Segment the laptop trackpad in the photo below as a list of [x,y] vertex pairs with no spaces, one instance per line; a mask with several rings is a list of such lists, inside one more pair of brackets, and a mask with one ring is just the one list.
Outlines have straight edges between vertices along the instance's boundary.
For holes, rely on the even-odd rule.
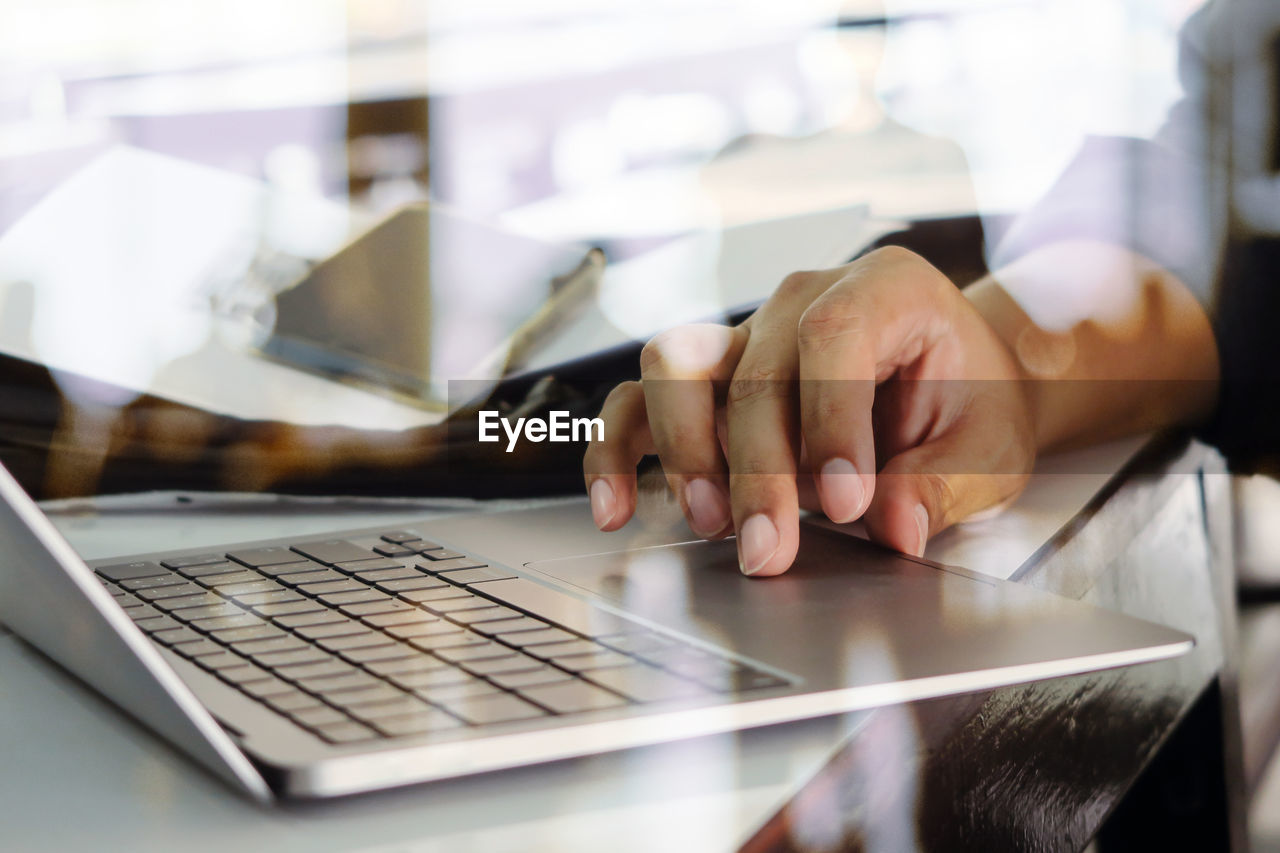
[[872,641],[877,647],[896,644],[894,625],[936,622],[942,602],[995,591],[987,583],[908,560],[862,540],[803,525],[798,561],[785,575],[764,579],[744,578],[738,567],[735,541],[694,542],[531,562],[525,568],[607,601],[625,611],[662,626],[773,665],[793,669],[809,669],[816,649],[844,648]]

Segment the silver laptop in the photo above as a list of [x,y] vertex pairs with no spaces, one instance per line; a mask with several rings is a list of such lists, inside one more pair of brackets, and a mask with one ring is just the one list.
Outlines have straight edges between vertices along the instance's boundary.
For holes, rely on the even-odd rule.
[[0,467],[0,621],[198,761],[257,799],[329,797],[1171,657],[1191,649],[1193,639],[1184,633],[1021,586],[894,553],[816,524],[804,523],[799,559],[790,573],[770,580],[747,579],[738,572],[733,542],[690,541],[679,525],[652,524],[609,536],[594,530],[585,501],[568,501],[527,511],[449,516],[395,530],[367,529],[287,541],[267,541],[85,564],[9,474]]

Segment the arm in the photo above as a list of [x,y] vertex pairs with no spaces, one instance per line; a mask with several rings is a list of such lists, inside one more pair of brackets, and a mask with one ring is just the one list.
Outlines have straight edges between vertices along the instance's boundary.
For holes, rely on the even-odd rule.
[[1009,349],[1029,384],[1037,451],[1082,445],[1171,425],[1202,420],[1210,414],[1216,397],[1219,369],[1217,350],[1210,322],[1194,293],[1177,277],[1128,249],[1097,242],[1075,241],[1039,248],[965,290],[966,295]]

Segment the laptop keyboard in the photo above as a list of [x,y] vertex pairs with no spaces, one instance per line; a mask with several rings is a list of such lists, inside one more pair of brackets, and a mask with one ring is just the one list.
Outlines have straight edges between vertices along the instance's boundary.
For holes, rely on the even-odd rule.
[[334,744],[432,733],[649,703],[734,693],[783,685],[777,677],[596,609],[591,623],[565,616],[556,622],[537,613],[557,615],[568,597],[402,530],[384,534],[372,549],[341,539],[97,567],[102,583],[151,639],[206,670],[258,702]]

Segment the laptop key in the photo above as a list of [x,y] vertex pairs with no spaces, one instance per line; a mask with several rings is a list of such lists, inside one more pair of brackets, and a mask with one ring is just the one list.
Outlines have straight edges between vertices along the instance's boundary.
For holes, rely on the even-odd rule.
[[464,589],[446,584],[441,580],[423,578],[429,580],[434,586],[419,589],[395,592],[400,599],[422,606],[426,606],[427,602],[452,598],[462,598],[471,595]]
[[144,631],[148,633],[170,629],[181,628],[181,624],[165,615],[159,615],[154,617],[140,620],[135,620],[135,624]]
[[[228,651],[220,651],[219,653],[203,655],[194,658],[193,662],[205,669],[212,671],[233,667],[245,666],[246,662],[244,658]],[[173,650],[185,654],[185,647],[178,647]]]
[[188,595],[172,598],[157,600],[154,605],[158,608],[169,612],[195,607],[219,605],[225,603],[222,598],[212,593],[207,592],[201,589],[198,594]]
[[437,572],[438,576],[452,583],[465,586],[482,584],[489,581],[516,578],[514,574],[505,570],[485,567],[483,568],[476,568],[452,570],[445,572]]
[[295,628],[304,626],[337,623],[345,623],[350,622],[343,615],[326,608],[322,608],[308,612],[284,615],[275,617],[272,621],[276,624],[288,628]]
[[383,661],[421,656],[421,653],[402,644],[387,645],[348,649],[338,652],[342,657],[349,662],[362,665],[371,662]]
[[264,666],[273,667],[281,667],[326,661],[330,660],[331,656],[322,650],[312,647],[309,647],[295,651],[272,653],[260,655],[254,658]]
[[126,563],[99,567],[95,569],[96,573],[116,582],[121,582],[128,579],[135,579],[158,576],[171,576],[170,572],[156,563],[144,561]]
[[350,674],[358,672],[354,666],[327,656],[325,659],[292,666],[279,666],[275,668],[276,675],[291,681],[327,678],[331,676]]
[[257,580],[251,582],[221,585],[216,588],[218,593],[236,599],[248,595],[279,591],[280,587],[271,581],[263,580]]
[[247,683],[251,681],[268,679],[272,677],[267,671],[246,662],[243,666],[226,667],[217,670],[217,675],[224,680],[237,685]]
[[379,719],[416,714],[441,713],[437,710],[414,696],[402,696],[387,702],[359,705],[351,708],[348,713],[352,716],[364,722],[372,722]]
[[479,678],[471,678],[466,681],[447,684],[426,685],[416,688],[413,692],[418,696],[437,705],[485,696],[493,696],[504,695],[502,690]]
[[315,707],[289,712],[290,718],[299,723],[310,728],[329,724],[346,722],[347,718],[343,713],[327,706],[320,705]]
[[263,575],[285,581],[292,575],[325,569],[322,565],[306,560],[299,560],[298,562],[286,563],[277,565],[256,567],[256,571]]
[[196,582],[203,586],[216,589],[222,586],[255,582],[262,582],[262,577],[255,572],[243,570],[238,572],[203,576],[195,579]]
[[370,615],[409,611],[414,612],[421,612],[408,603],[392,598],[385,598],[381,600],[339,605],[338,609],[344,613],[361,618]]
[[443,706],[448,712],[473,725],[486,725],[542,717],[547,713],[539,707],[531,704],[511,694],[502,694],[452,701]]
[[494,656],[501,654],[516,654],[512,649],[487,640],[482,636],[465,631],[459,630],[454,632],[413,637],[408,642],[415,647],[427,651],[449,648],[479,647],[485,649],[494,649]]
[[215,564],[221,563],[225,562],[225,558],[222,554],[213,553],[177,558],[172,558],[161,561],[161,565],[173,569],[177,569]]
[[519,612],[502,606],[491,606],[487,603],[481,607],[452,611],[447,613],[447,618],[459,624],[476,625],[476,631],[484,622],[502,621],[523,616]]
[[459,635],[465,634],[465,629],[452,623],[442,621],[432,615],[434,621],[428,622],[409,623],[385,627],[383,632],[400,639],[408,639],[416,637],[429,637],[446,635],[450,634]]
[[470,596],[463,598],[451,598],[422,603],[422,606],[436,613],[447,614],[455,611],[494,608],[500,607],[496,603],[477,596]]
[[460,721],[437,709],[431,709],[431,711],[407,716],[376,719],[371,723],[376,730],[389,737],[405,736],[449,730],[463,725]]
[[125,608],[125,612],[128,617],[135,622],[158,617],[164,614],[155,608],[148,605],[137,605]]
[[290,590],[282,590],[277,588],[272,590],[253,594],[235,596],[237,603],[249,606],[255,610],[261,605],[305,600],[303,596]]
[[608,649],[584,654],[565,656],[558,656],[551,659],[552,663],[571,672],[581,672],[618,666],[624,666],[636,663],[635,659],[621,653]]
[[487,676],[493,674],[516,672],[539,669],[543,666],[542,662],[523,655],[514,655],[507,657],[490,658],[475,660],[465,660],[459,664],[472,673],[479,676]]
[[355,591],[330,593],[318,596],[319,600],[331,605],[339,605],[373,601],[381,601],[390,598],[387,594],[377,590],[365,588],[365,589]]
[[553,644],[579,640],[578,636],[559,628],[549,628],[538,631],[522,632],[504,637],[503,641],[528,650],[530,654],[541,654],[541,650],[534,648],[539,645]]
[[366,589],[367,587],[359,582],[339,575],[337,579],[318,583],[309,582],[300,584],[296,587],[307,595],[320,596],[324,594]]
[[441,548],[430,549],[423,552],[422,556],[433,562],[437,562],[464,558],[466,555],[452,550]]
[[371,551],[344,540],[326,540],[306,543],[293,546],[292,550],[318,562],[330,564],[370,559],[375,556]]
[[207,632],[228,629],[260,626],[266,623],[259,617],[237,609],[235,615],[204,619],[197,619],[190,622],[192,627],[203,632]]
[[[348,671],[321,677],[307,678],[292,678],[301,688],[311,692],[326,696],[333,693],[342,693],[354,690],[361,690],[385,685],[376,678],[353,667],[349,667]],[[396,690],[392,695],[397,696],[401,694]]]
[[182,597],[190,595],[196,595],[204,593],[204,589],[195,584],[185,581],[178,584],[167,585],[154,588],[136,590],[136,594],[139,599],[153,602],[161,599]]
[[455,556],[449,559],[431,559],[431,556],[443,553],[438,551],[425,552],[424,557],[417,560],[414,565],[423,571],[443,576],[447,573],[456,570],[485,568],[486,564],[482,561],[462,556]]
[[626,705],[627,701],[615,694],[594,685],[576,680],[561,683],[527,687],[520,690],[519,695],[558,714],[570,714],[612,708]]
[[166,571],[163,575],[133,578],[120,581],[120,586],[128,590],[136,591],[186,583],[185,578]]
[[345,621],[311,625],[298,626],[293,629],[296,634],[312,640],[350,635],[365,634],[371,633],[371,629],[353,620],[346,619]]
[[486,635],[501,638],[508,634],[514,634],[529,631],[541,630],[551,627],[547,623],[532,617],[522,615],[516,618],[508,618],[497,621],[476,623],[472,629]]
[[260,698],[277,694],[287,693],[296,689],[284,681],[273,676],[266,679],[250,681],[240,684],[240,689],[253,696]]
[[241,564],[223,561],[219,563],[182,568],[177,571],[186,577],[193,579],[214,575],[236,573],[244,570]]
[[379,675],[388,676],[417,672],[422,672],[453,669],[450,665],[429,655],[418,652],[410,657],[365,663],[364,668]]
[[273,694],[264,697],[265,702],[277,711],[287,714],[291,712],[305,709],[321,707],[320,700],[296,688],[291,688],[287,691]]
[[300,557],[288,548],[273,546],[261,548],[241,550],[227,553],[228,558],[251,568],[256,568],[298,562]]
[[197,659],[197,663],[204,656],[224,653],[224,648],[211,640],[203,639],[197,642],[184,643],[173,647],[174,651],[185,657]]
[[158,631],[152,634],[152,638],[165,645],[172,646],[180,645],[184,643],[196,642],[203,639],[201,635],[187,627],[178,627],[170,629]]
[[403,692],[385,683],[378,683],[372,686],[338,692],[324,693],[326,701],[336,706],[346,709],[361,705],[390,701],[405,696]]
[[436,687],[461,685],[480,681],[476,677],[459,669],[447,665],[442,669],[403,672],[390,675],[386,677],[397,685],[405,689],[414,690]]
[[343,650],[393,644],[397,641],[378,633],[370,631],[363,634],[331,637],[318,639],[316,644],[332,652],[345,651]]
[[[441,589],[448,585],[437,579],[419,574],[417,577],[379,581],[374,584],[378,589],[397,593],[411,591]],[[422,600],[409,598],[408,596],[401,596],[410,600]]]
[[535,669],[528,669],[514,672],[492,673],[487,675],[488,680],[501,687],[511,690],[517,690],[524,687],[558,682],[568,680],[572,678],[568,673],[551,666],[544,665]]
[[286,586],[295,587],[306,584],[347,581],[347,576],[331,569],[314,564],[309,564],[312,570],[275,578],[278,582]]
[[422,573],[413,568],[398,566],[394,568],[385,568],[374,570],[356,572],[354,576],[367,583],[373,583],[379,581],[422,577]]
[[[518,653],[507,647],[497,643],[488,642],[469,645],[432,649],[432,653],[444,660],[454,663],[481,659],[514,656],[518,656]],[[412,643],[416,644],[421,642],[421,638],[416,638]]]
[[323,605],[313,600],[304,598],[298,601],[254,606],[254,611],[263,616],[275,619],[282,617],[306,613],[329,612]]
[[332,743],[339,744],[351,743],[376,738],[377,734],[371,729],[361,724],[353,722],[339,722],[339,723],[316,725],[312,727],[322,738]]
[[[439,620],[439,617],[402,602],[387,602],[386,605],[398,604],[402,607],[393,611],[376,613],[362,616],[362,620],[367,624],[379,627],[384,627],[394,625],[435,622]],[[350,605],[354,608],[368,605]]]
[[376,546],[371,550],[378,554],[388,558],[394,558],[410,556],[416,556],[417,552],[414,549],[388,543],[388,544]]
[[[574,655],[580,655],[608,651],[604,647],[591,640],[574,639],[570,641],[534,646],[526,651],[543,659],[549,659]],[[520,638],[517,636],[503,639],[514,645],[520,645],[515,641]],[[636,661],[628,659],[632,662]]]
[[232,644],[232,648],[238,653],[254,657],[264,654],[287,651],[294,651],[308,647],[307,643],[297,638],[288,635],[259,640],[244,641]]
[[259,625],[248,627],[228,629],[211,632],[210,636],[218,642],[228,644],[232,644],[252,640],[257,640],[283,636],[283,632],[279,629],[269,625]]
[[244,610],[224,600],[221,604],[180,609],[171,611],[171,615],[180,620],[191,622],[214,618],[220,618],[247,615]]
[[338,571],[347,574],[365,574],[373,571],[397,569],[405,568],[405,563],[396,559],[376,558],[350,562],[336,563],[332,567]]

